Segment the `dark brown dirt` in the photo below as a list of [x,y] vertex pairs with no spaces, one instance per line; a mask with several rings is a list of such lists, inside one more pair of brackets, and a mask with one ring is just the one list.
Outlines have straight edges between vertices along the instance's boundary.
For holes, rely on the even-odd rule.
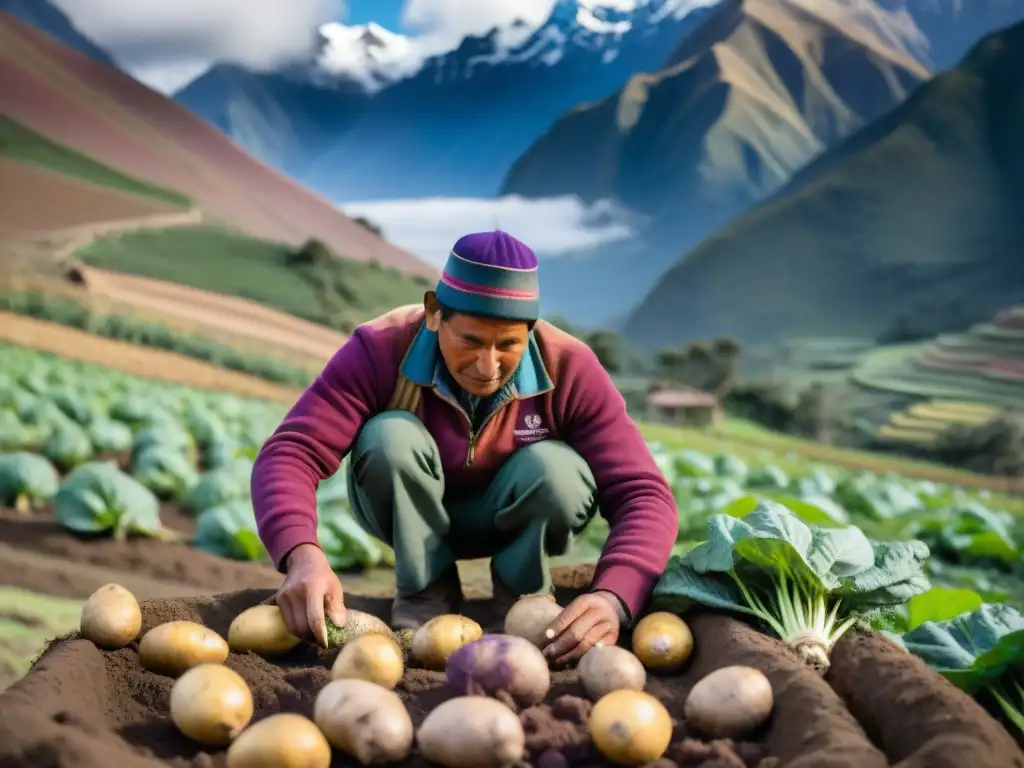
[[[172,544],[144,538],[131,538],[120,543],[108,537],[80,537],[71,535],[53,517],[48,508],[25,517],[10,509],[0,509],[0,542],[18,553],[22,558],[0,557],[0,583],[18,585],[38,592],[61,597],[86,597],[97,587],[74,578],[74,569],[66,566],[72,564],[125,573],[127,578],[172,583],[197,590],[230,591],[252,587],[278,587],[282,576],[269,564],[232,561],[193,549],[186,542]],[[194,519],[174,505],[164,504],[161,512],[162,520],[167,527],[189,535],[194,529]],[[30,584],[26,582],[25,566],[22,560],[27,553],[41,555],[40,561],[53,560],[63,561],[64,569],[35,568]],[[141,596],[152,592],[141,589]]]
[[[949,700],[947,686],[917,661],[869,638],[843,647],[832,676],[853,712],[828,683],[800,663],[781,643],[730,617],[701,613],[690,618],[697,650],[681,676],[651,677],[647,689],[665,703],[675,721],[674,741],[663,759],[647,768],[811,768],[882,768],[911,754],[906,766],[1022,766],[1024,757],[979,707],[972,710],[954,697],[952,714],[929,704],[929,696]],[[177,733],[167,714],[172,679],[141,669],[136,645],[107,653],[76,637],[54,642],[28,675],[0,696],[0,764],[6,768],[129,768],[218,768],[224,765],[224,750],[205,751]],[[729,664],[746,664],[765,671],[775,691],[775,711],[770,721],[747,742],[705,741],[682,721],[682,704],[690,688],[707,673]],[[531,764],[545,768],[610,768],[589,743],[586,726],[590,711],[572,670],[554,672],[552,690],[544,704],[521,712]],[[253,692],[257,720],[282,710],[311,715],[316,694],[328,681],[335,653],[304,645],[274,665],[254,655],[231,655],[227,663],[247,680]],[[144,631],[170,619],[198,620],[223,634],[235,615],[271,595],[270,589],[252,589],[206,598],[144,601]],[[398,689],[416,726],[437,705],[451,696],[441,674],[410,668]],[[470,600],[464,612],[491,630],[501,623],[488,600]],[[348,606],[388,618],[389,599],[348,596]],[[894,723],[917,733],[916,741],[896,741],[879,721],[886,706]],[[586,583],[590,568],[555,573],[559,585]],[[869,683],[888,694],[872,698],[858,692]],[[414,753],[404,765],[425,768],[428,764]],[[562,588],[558,598],[565,603],[579,590]],[[355,762],[338,753],[334,766],[354,766]],[[863,717],[868,733],[853,718]],[[899,715],[891,708],[903,700]]]
[[969,764],[975,768],[1021,768],[1024,764],[1024,755],[1006,730],[972,698],[935,673],[920,658],[908,654],[879,635],[848,634],[834,647],[828,680],[873,741],[883,749],[893,762],[907,768],[959,768]]

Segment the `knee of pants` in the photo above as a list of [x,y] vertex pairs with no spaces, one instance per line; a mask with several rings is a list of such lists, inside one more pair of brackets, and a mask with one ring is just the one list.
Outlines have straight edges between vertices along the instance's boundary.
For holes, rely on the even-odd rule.
[[367,421],[352,448],[351,459],[352,470],[358,482],[369,476],[430,472],[439,465],[436,443],[422,423],[412,414],[402,411],[390,411],[373,417]]
[[561,441],[548,440],[526,446],[515,453],[513,459],[516,463],[516,474],[526,486],[532,487],[540,480],[535,489],[537,503],[545,510],[549,520],[562,522],[571,528],[581,524],[596,503],[596,485],[591,469],[585,460],[567,444]]

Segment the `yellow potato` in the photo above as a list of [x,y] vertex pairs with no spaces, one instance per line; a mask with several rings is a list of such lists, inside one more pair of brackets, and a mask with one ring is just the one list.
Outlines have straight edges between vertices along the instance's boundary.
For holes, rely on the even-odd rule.
[[671,717],[662,703],[653,696],[643,691],[621,689],[609,693],[595,703],[589,722],[589,729],[593,742],[605,758],[618,765],[635,766],[651,763],[661,758],[671,742],[673,726]]
[[311,720],[298,714],[290,713],[279,713],[258,722],[247,728],[233,740],[227,751],[226,760],[227,768],[329,768],[332,757],[330,745],[322,732]]
[[140,643],[139,650],[140,661],[147,670],[170,676],[176,676],[193,667],[205,663],[224,663],[229,653],[228,644],[219,634],[200,624],[189,621],[172,621],[157,626],[145,633]]
[[413,637],[411,652],[414,658],[429,669],[439,670],[443,669],[449,656],[457,649],[482,637],[483,631],[478,623],[464,616],[452,614],[445,614],[432,619],[418,629]]
[[250,689],[241,676],[222,664],[202,664],[188,670],[176,680],[171,690],[170,705],[170,715],[177,728],[187,737],[201,744],[215,746],[227,745],[249,722],[255,710]]
[[693,649],[693,637],[688,625],[677,615],[667,612],[654,612],[646,616],[637,623],[632,636],[632,651],[648,669],[664,672],[674,671],[682,667],[689,658]]
[[99,647],[112,650],[124,647],[133,641],[138,635],[141,629],[142,621],[141,609],[137,600],[131,592],[118,584],[111,583],[98,588],[86,601],[81,611],[80,630],[83,638],[89,640]]
[[339,653],[332,668],[332,679],[359,679],[375,683],[388,689],[394,689],[404,676],[404,659],[402,650],[391,637],[380,634],[367,634],[358,637],[346,644]]
[[242,612],[230,624],[228,632],[228,643],[232,651],[240,653],[250,651],[262,656],[271,656],[288,652],[294,648],[301,642],[300,638],[290,633],[286,628],[280,608],[275,605],[257,605]]

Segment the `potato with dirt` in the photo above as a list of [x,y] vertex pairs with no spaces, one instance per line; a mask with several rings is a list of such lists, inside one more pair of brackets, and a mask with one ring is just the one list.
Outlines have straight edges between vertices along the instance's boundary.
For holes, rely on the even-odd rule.
[[639,659],[632,652],[617,646],[596,646],[584,654],[577,666],[578,675],[581,684],[590,699],[595,701],[616,690],[643,690],[646,683],[646,671]]
[[327,648],[344,647],[348,642],[366,634],[381,634],[389,636],[393,635],[392,631],[386,622],[371,614],[348,608],[346,621],[344,625],[338,626],[327,617],[326,622]]
[[142,615],[138,601],[130,591],[118,584],[111,583],[98,588],[85,602],[81,611],[80,630],[82,637],[107,650],[115,650],[126,646],[138,636],[142,625]]
[[254,704],[251,692],[245,680],[236,672],[221,664],[202,664],[188,670],[177,679],[171,689],[170,702],[170,716],[176,727],[187,737],[201,744],[212,746],[228,745],[248,724],[254,714]]
[[770,682],[764,674],[758,670],[748,666],[729,666],[718,669],[701,679],[691,690],[684,704],[684,716],[688,725],[705,735],[714,738],[742,739],[765,723],[770,716],[774,705],[773,689]]
[[506,614],[504,625],[504,633],[526,639],[539,648],[543,648],[551,641],[546,632],[561,612],[562,608],[552,595],[527,595],[516,601]]
[[323,688],[317,696],[314,707],[314,721],[332,746],[354,757],[363,765],[401,762],[409,755],[414,739],[414,727],[403,702],[396,693],[372,682],[353,678],[333,681]]
[[395,640],[388,636],[380,634],[366,634],[347,643],[339,653],[332,667],[332,678],[336,680],[343,679],[358,679],[368,681],[389,689],[394,689],[403,677],[405,668],[403,651]]
[[189,669],[204,663],[223,663],[229,655],[229,644],[212,629],[191,621],[171,621],[154,627],[144,634],[139,646],[139,655],[142,666],[149,671],[175,677]]
[[551,676],[547,660],[539,649],[527,639],[510,635],[486,635],[482,638],[456,649],[449,657],[445,668],[447,684],[461,695],[482,695],[494,697],[514,708],[531,706],[542,701],[550,690]]
[[496,700],[479,696],[461,696],[449,700],[436,707],[424,720],[416,736],[416,744],[424,758],[445,768],[512,768],[524,761],[526,736],[519,717],[506,705]]
[[329,768],[332,758],[331,747],[321,730],[306,717],[293,713],[278,713],[258,722],[247,728],[233,740],[227,751],[226,768]]
[[648,614],[637,623],[632,634],[632,651],[647,669],[665,673],[677,671],[687,662],[693,650],[693,637],[689,627],[680,617],[672,613],[660,611]]
[[483,633],[482,627],[472,619],[456,614],[444,614],[433,618],[418,628],[412,638],[410,651],[414,659],[428,669],[435,670],[443,670],[450,655],[457,649],[482,637]]
[[269,657],[286,653],[301,643],[301,639],[288,631],[280,609],[277,605],[256,605],[242,612],[231,622],[228,632],[228,643],[231,651],[238,653],[252,652],[265,657]]
[[670,743],[673,729],[672,719],[664,705],[655,697],[643,691],[621,689],[603,696],[594,706],[589,721],[589,729],[593,742],[603,756],[615,764],[625,766],[637,766],[660,760]]

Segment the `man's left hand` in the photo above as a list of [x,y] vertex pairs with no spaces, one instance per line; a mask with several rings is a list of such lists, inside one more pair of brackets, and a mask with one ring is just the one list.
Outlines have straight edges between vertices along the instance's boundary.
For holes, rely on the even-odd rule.
[[623,611],[616,596],[605,590],[581,595],[565,607],[548,629],[550,640],[543,653],[549,660],[559,664],[564,664],[577,660],[597,644],[614,645],[618,639]]

